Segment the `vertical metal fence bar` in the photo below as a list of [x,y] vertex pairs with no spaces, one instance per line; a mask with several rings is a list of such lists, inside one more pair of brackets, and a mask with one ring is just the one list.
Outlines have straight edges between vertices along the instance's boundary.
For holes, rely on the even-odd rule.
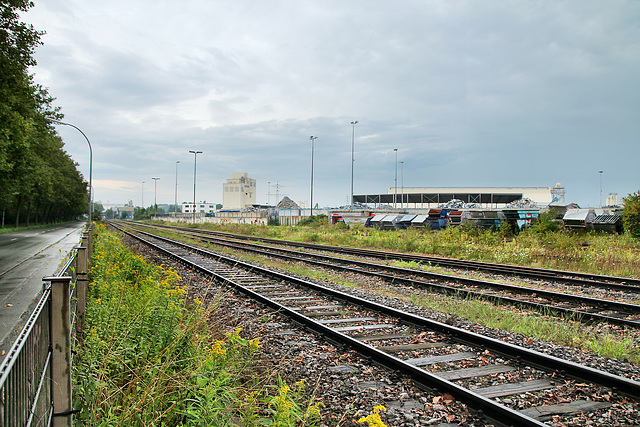
[[[45,390],[44,403],[35,403],[41,396],[43,392],[39,391],[38,382],[43,375],[50,376],[43,373],[47,368],[49,349],[49,305],[50,291],[47,287],[36,305],[35,309],[0,366],[0,390],[2,399],[0,401],[0,426],[20,426],[29,425],[30,421],[34,425],[45,425],[37,421],[46,416],[46,408],[51,397],[47,394],[50,387],[46,386]],[[40,406],[44,406],[45,411],[41,412]]]
[[[44,285],[42,295],[6,356],[0,363],[0,427],[26,426],[47,427],[51,425],[58,426],[72,426],[72,410],[71,356],[72,334],[71,312],[75,317],[77,297],[83,300],[82,326],[84,326],[84,311],[88,281],[89,256],[90,252],[86,247],[91,245],[91,227],[84,241],[84,257],[73,256],[59,272],[60,277],[51,277],[43,279],[52,285]],[[83,279],[82,291],[71,285],[72,275],[74,279]],[[75,261],[76,269],[71,268]],[[77,295],[78,290],[84,295]]]

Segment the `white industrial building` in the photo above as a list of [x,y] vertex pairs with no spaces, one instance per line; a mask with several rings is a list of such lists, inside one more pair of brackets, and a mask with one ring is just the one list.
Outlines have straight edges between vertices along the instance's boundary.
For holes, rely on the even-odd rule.
[[436,208],[452,200],[460,200],[466,204],[474,204],[486,208],[500,208],[521,199],[529,199],[540,207],[546,206],[553,201],[563,200],[564,190],[559,183],[554,187],[402,187],[389,187],[387,194],[361,195],[354,195],[354,202],[369,205],[388,205],[396,208],[413,209],[423,209]]
[[253,205],[256,204],[256,180],[248,177],[248,173],[233,173],[231,179],[227,179],[227,182],[223,186],[223,210],[233,210],[244,209]]
[[214,214],[216,210],[216,204],[214,203],[200,202],[195,204],[195,207],[193,202],[183,202],[181,205],[181,213],[194,213],[194,211],[197,213]]

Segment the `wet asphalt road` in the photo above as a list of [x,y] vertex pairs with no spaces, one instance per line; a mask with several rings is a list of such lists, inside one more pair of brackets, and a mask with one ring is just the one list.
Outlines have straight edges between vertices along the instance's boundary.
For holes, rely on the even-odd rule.
[[42,291],[43,283],[42,278],[53,275],[56,271],[67,254],[80,243],[83,230],[86,222],[78,221],[44,228],[20,231],[0,235],[0,349],[7,351],[16,335],[16,330],[26,319],[30,313],[30,308]]

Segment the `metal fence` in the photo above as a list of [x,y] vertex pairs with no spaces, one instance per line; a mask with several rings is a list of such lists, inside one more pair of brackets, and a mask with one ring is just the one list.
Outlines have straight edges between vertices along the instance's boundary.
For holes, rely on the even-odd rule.
[[78,340],[82,335],[88,275],[88,256],[91,244],[90,232],[83,234],[83,243],[59,270],[56,276],[43,279],[45,283],[42,294],[29,318],[0,366],[0,427],[19,426],[71,426],[73,410],[71,404],[71,353],[72,339]]

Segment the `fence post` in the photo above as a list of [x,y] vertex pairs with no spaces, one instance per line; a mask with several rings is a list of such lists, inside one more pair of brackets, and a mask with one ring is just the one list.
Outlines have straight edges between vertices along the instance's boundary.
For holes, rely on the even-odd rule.
[[51,337],[51,380],[52,400],[54,412],[53,427],[72,427],[72,403],[71,354],[71,331],[70,310],[71,304],[70,297],[71,277],[65,276],[63,277],[46,277],[42,280],[51,282],[51,327],[50,331]]
[[[88,250],[85,246],[77,248],[76,278],[76,298],[77,302],[76,311],[76,338],[81,345],[84,343],[84,335],[85,319],[88,285]],[[83,243],[85,242],[85,238],[83,237]]]
[[88,248],[87,263],[88,269],[90,269],[91,265],[91,258],[93,242],[93,224],[89,225],[88,233],[87,250]]

